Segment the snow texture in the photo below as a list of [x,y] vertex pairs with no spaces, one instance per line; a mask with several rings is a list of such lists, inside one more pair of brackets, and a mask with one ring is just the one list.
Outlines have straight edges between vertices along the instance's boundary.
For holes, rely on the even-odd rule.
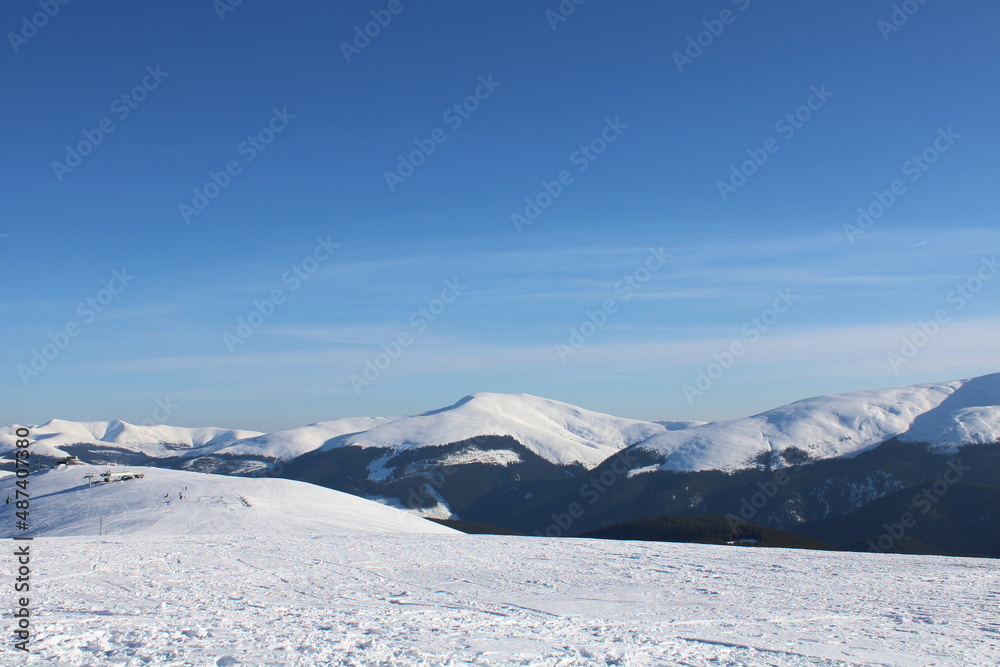
[[803,551],[747,547],[485,536],[390,534],[364,531],[325,536],[277,529],[257,534],[50,538],[34,541],[35,664],[78,665],[545,665],[823,666],[846,665],[1000,665],[1000,575],[990,560]]
[[[32,656],[18,656],[17,664],[210,666],[253,665],[683,665],[688,666],[991,665],[1000,663],[1000,574],[992,560],[660,543],[465,535],[376,503],[302,483],[277,479],[246,479],[158,469],[131,469],[146,477],[88,487],[84,475],[103,472],[103,468],[71,465],[31,476],[32,513],[43,535],[32,540]],[[13,525],[13,506],[0,510],[0,527]],[[12,492],[14,478],[0,478],[0,492]]]

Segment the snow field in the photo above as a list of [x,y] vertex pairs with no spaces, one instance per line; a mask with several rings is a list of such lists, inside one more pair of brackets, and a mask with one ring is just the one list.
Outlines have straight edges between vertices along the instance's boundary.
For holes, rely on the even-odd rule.
[[991,560],[821,552],[698,545],[485,536],[366,533],[313,535],[274,530],[259,534],[47,538],[35,541],[35,664],[80,665],[674,665],[700,666],[819,665],[992,665],[1000,663],[1000,575]]

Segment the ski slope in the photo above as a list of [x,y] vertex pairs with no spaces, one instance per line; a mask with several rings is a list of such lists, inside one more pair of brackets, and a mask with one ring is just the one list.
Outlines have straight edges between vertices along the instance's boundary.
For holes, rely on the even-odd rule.
[[32,542],[36,635],[32,647],[39,665],[424,665],[683,665],[688,667],[841,665],[958,666],[1000,664],[1000,573],[991,560],[592,540],[360,532],[332,536],[288,530],[253,534],[41,538]]
[[[257,535],[293,533],[326,535],[365,532],[403,532],[454,533],[451,529],[355,496],[301,482],[281,479],[232,477],[155,468],[131,467],[63,466],[30,475],[31,529],[27,534],[14,530],[14,505],[0,506],[0,537],[8,538],[14,535],[68,536],[107,535],[159,536],[191,534],[214,535],[235,533]],[[106,470],[143,474],[144,478],[105,483],[98,477]],[[15,477],[0,478],[0,495],[14,497]]]
[[809,398],[750,417],[706,424],[655,436],[638,446],[666,457],[660,468],[666,470],[732,470],[750,466],[754,458],[762,454],[779,453],[790,447],[801,449],[815,459],[826,459],[855,454],[895,437],[903,441],[928,442],[950,447],[966,444],[1000,442],[1000,373],[971,379]]

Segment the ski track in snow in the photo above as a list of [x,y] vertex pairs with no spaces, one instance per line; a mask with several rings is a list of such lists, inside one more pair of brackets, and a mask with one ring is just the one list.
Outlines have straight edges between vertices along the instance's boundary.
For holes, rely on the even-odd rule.
[[1000,574],[991,560],[803,551],[679,544],[441,534],[283,534],[277,530],[261,534],[38,538],[32,544],[35,636],[28,664],[75,665],[644,665],[733,666],[784,665],[995,665],[1000,663]]

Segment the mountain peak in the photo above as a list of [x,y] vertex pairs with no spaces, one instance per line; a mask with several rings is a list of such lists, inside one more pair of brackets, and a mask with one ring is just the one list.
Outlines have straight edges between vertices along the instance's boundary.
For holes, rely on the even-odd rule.
[[325,448],[348,445],[374,447],[409,448],[450,443],[485,435],[510,435],[533,452],[554,463],[563,465],[581,464],[589,468],[597,465],[615,452],[664,430],[662,425],[606,415],[556,401],[527,394],[508,394],[484,392],[467,395],[449,407],[391,420],[368,431],[343,436],[326,443]]
[[[530,394],[471,393],[449,406],[403,417],[349,417],[268,433],[210,428],[185,428],[162,425],[138,426],[117,419],[107,422],[72,422],[55,419],[33,428],[36,454],[53,457],[66,456],[63,448],[91,444],[97,449],[139,453],[148,457],[221,456],[288,460],[312,451],[351,446],[399,450],[447,444],[486,435],[511,436],[534,453],[555,464],[594,467],[625,447],[636,446],[661,455],[664,470],[735,469],[752,465],[761,454],[777,455],[793,446],[814,458],[831,458],[853,454],[893,438],[952,446],[1000,441],[1000,372],[969,379],[807,398],[745,418],[716,422],[648,422],[617,417]],[[0,453],[14,448],[14,428],[0,428]]]
[[710,423],[653,437],[641,447],[664,456],[663,470],[736,469],[752,465],[752,461],[762,454],[778,454],[793,447],[816,459],[831,458],[855,454],[892,438],[949,445],[998,442],[1000,434],[1000,373],[976,378],[807,398],[745,418]]

